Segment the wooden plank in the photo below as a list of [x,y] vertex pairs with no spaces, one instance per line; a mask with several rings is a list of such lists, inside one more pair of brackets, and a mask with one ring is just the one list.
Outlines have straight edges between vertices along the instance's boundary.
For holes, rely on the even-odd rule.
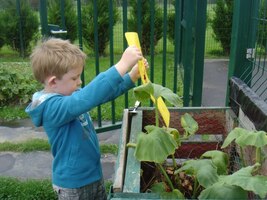
[[216,143],[223,142],[223,135],[221,134],[195,134],[197,135],[193,135],[189,137],[189,138],[185,140],[181,140],[182,145],[183,144],[192,143],[203,143],[203,142],[207,143],[211,143],[218,142]]
[[119,148],[116,165],[114,178],[113,189],[114,192],[122,192],[123,185],[124,181],[125,168],[126,160],[126,151],[127,153],[126,145],[128,141],[128,135],[129,129],[128,131],[129,125],[129,111],[128,109],[124,109],[122,125],[120,136]]
[[[127,167],[125,173],[124,185],[123,190],[124,193],[128,192],[136,193],[140,193],[140,175],[141,165],[139,161],[134,157],[134,153],[135,149],[133,148],[128,148],[127,159]],[[131,126],[130,137],[129,142],[136,143],[136,139],[138,134],[142,131],[142,116],[143,116],[141,111],[137,111],[137,113],[136,114],[132,114]]]

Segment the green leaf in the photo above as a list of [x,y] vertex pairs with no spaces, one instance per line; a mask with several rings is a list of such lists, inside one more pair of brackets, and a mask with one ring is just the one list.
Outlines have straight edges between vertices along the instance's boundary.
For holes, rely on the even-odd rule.
[[266,197],[267,193],[267,178],[266,176],[258,175],[254,176],[252,175],[255,170],[256,169],[261,165],[257,163],[255,165],[242,168],[238,171],[231,175],[227,176],[221,176],[223,177],[219,180],[223,183],[225,183],[229,185],[239,186],[240,187],[247,191],[251,191],[258,195],[262,198]]
[[152,185],[151,190],[154,193],[156,193],[160,195],[161,199],[185,199],[184,195],[179,191],[180,190],[175,189],[171,192],[166,192],[166,184],[163,182],[158,182],[160,183],[156,183]]
[[166,191],[166,184],[163,182],[156,182],[158,183],[154,183],[151,187],[152,188],[150,188],[153,193],[157,193],[158,194],[162,193]]
[[195,134],[195,133],[198,129],[198,124],[190,114],[186,113],[183,116],[182,114],[181,120],[181,124],[184,129],[186,132],[186,136]]
[[211,150],[213,151],[208,151],[203,154],[202,154],[201,158],[204,159],[211,159],[213,163],[217,168],[217,172],[220,176],[221,175],[227,174],[228,170],[229,158],[227,154],[221,151],[215,150]]
[[267,145],[267,133],[263,131],[251,131],[238,127],[234,129],[233,129],[226,138],[222,146],[222,148],[224,148],[228,146],[231,142],[235,140],[236,143],[242,147],[247,146],[254,146],[260,148],[266,145]]
[[153,83],[154,90],[154,94],[153,94],[156,99],[160,98],[158,97],[163,97],[166,101],[173,105],[177,107],[180,107],[180,103],[178,103],[182,101],[181,100],[179,96],[177,94],[173,93],[173,91],[167,88],[157,84]]
[[224,142],[221,148],[224,148],[228,146],[233,141],[241,135],[244,134],[246,134],[248,131],[242,128],[236,127],[238,128],[233,129],[228,135],[224,141]]
[[137,136],[137,142],[135,150],[135,157],[140,161],[148,161],[158,163],[163,163],[169,155],[174,154],[176,147],[177,149],[177,144],[173,136],[168,133],[163,129],[165,128],[161,128],[154,126],[150,126],[145,129],[150,131],[147,134],[142,132]]
[[178,199],[185,199],[184,195],[177,189],[175,189],[171,192],[164,192],[160,195],[161,199],[173,199],[171,200]]
[[136,87],[133,89],[134,95],[136,99],[142,102],[142,101],[146,101],[144,100],[150,99],[150,95],[153,94],[154,94],[154,90],[153,86],[151,82],[148,82],[148,83],[140,85],[141,86]]
[[160,97],[162,97],[171,104],[177,107],[179,107],[181,101],[179,96],[171,91],[171,90],[160,85],[149,82],[148,83],[141,85],[135,88],[134,89],[134,96],[135,96],[137,100],[142,101],[146,100],[150,98],[150,95],[152,95],[157,99]]
[[254,146],[258,148],[260,148],[266,145],[267,145],[267,137],[266,132],[262,131],[251,131],[241,135],[236,139],[236,143],[242,147],[247,146]]
[[217,182],[219,177],[218,178],[217,170],[216,166],[213,164],[211,160],[207,159],[202,159],[200,160],[190,160],[186,161],[182,167],[175,171],[175,174],[184,171],[187,173],[196,177],[200,185],[206,188]]
[[165,128],[167,133],[171,134],[174,138],[178,146],[177,147],[181,146],[181,144],[180,135],[178,130],[174,128],[171,128],[167,127],[169,128]]
[[207,188],[203,190],[199,196],[198,195],[198,199],[202,200],[207,199],[241,199],[243,200],[248,199],[248,193],[241,188],[237,186],[230,185],[224,184],[218,182]]
[[210,137],[210,135],[208,134],[201,134],[201,137],[202,141],[209,141]]

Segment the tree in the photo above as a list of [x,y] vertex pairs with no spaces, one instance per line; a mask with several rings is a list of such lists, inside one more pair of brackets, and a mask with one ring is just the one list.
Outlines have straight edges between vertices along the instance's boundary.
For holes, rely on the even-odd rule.
[[[151,31],[151,14],[150,10],[151,4],[150,6],[150,1],[146,0],[141,0],[141,6],[142,4],[141,11],[141,37],[140,35],[141,40],[140,42],[142,45],[142,50],[144,55],[146,55],[150,53],[150,49],[151,41],[150,43]],[[156,46],[159,40],[162,38],[163,28],[162,23],[163,25],[163,17],[162,12],[155,2],[155,8],[154,6],[155,11],[154,22],[154,46]],[[129,2],[129,3],[131,7],[130,16],[128,22],[128,31],[138,32],[138,14],[137,16],[138,10],[138,2],[137,0],[133,0]]]
[[213,34],[215,40],[220,42],[222,46],[223,50],[225,54],[229,55],[230,51],[231,37],[232,24],[233,10],[233,0],[217,0],[215,8],[214,7],[215,17],[211,20],[211,24],[214,34],[214,36]]
[[[67,31],[66,35],[64,35],[64,37],[65,39],[69,39],[72,43],[73,42],[76,40],[77,36],[77,17],[75,8],[72,0],[65,0],[64,3],[64,15],[65,16],[61,16],[61,7],[60,2],[62,1],[56,0],[58,1],[50,0],[48,2],[48,22],[51,24],[59,25],[62,29],[64,25],[65,26]],[[65,21],[65,24],[61,24],[61,18],[64,17]],[[63,36],[63,35],[59,35],[62,36]]]
[[114,5],[113,10],[113,24],[108,24],[110,23],[109,6],[109,0],[98,0],[97,3],[97,8],[94,8],[93,1],[89,1],[87,4],[82,6],[82,30],[83,38],[85,42],[85,46],[90,49],[94,50],[95,48],[94,31],[95,24],[94,26],[94,19],[93,17],[94,13],[94,9],[97,9],[98,16],[97,21],[98,35],[98,51],[99,55],[104,55],[105,50],[109,42],[109,34],[110,28],[113,28],[117,22],[119,18],[118,9]]
[[[21,30],[22,36],[23,41],[22,41],[25,55],[26,54],[28,54],[31,48],[30,44],[34,36],[38,31],[38,18],[37,14],[33,12],[31,8],[28,0],[26,0],[20,1],[20,12],[21,16],[18,16],[16,8],[16,1],[11,0],[5,1],[6,5],[6,9],[2,10],[1,13],[0,20],[3,24],[1,25],[3,26],[1,30],[2,34],[1,33],[0,39],[1,41],[1,36],[4,40],[4,43],[10,46],[13,50],[18,51],[20,51],[21,47],[20,38],[20,30]],[[21,27],[22,29],[20,29],[20,24],[21,22]]]

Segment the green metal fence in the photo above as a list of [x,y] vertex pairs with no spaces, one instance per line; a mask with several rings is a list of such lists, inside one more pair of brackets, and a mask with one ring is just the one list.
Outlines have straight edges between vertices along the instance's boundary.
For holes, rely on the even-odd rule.
[[[173,1],[169,0],[137,0],[137,8],[134,14],[132,4],[133,0],[121,0],[119,1],[107,0],[109,7],[109,24],[107,30],[109,34],[109,44],[107,49],[105,58],[109,60],[108,66],[102,67],[102,58],[99,53],[98,44],[92,49],[85,48],[82,27],[82,7],[89,2],[93,3],[93,20],[88,22],[94,27],[94,43],[99,44],[100,39],[99,37],[98,20],[100,16],[99,5],[100,1],[95,0],[89,1],[73,0],[73,5],[76,9],[78,34],[77,41],[79,45],[88,55],[90,66],[86,66],[83,74],[84,82],[88,82],[93,78],[88,76],[91,72],[93,66],[96,75],[118,61],[119,57],[127,45],[124,35],[125,32],[130,31],[138,32],[141,42],[144,37],[149,40],[150,50],[145,56],[148,60],[150,65],[149,76],[152,82],[162,85],[171,89],[183,98],[183,106],[201,106],[202,91],[203,71],[205,47],[206,16],[207,8],[207,0],[198,1],[196,0],[177,0]],[[91,112],[96,112],[97,130],[99,132],[119,128],[123,109],[134,105],[134,100],[131,90],[126,94],[117,100],[99,107]],[[66,17],[64,6],[65,0],[60,0],[60,6],[61,20],[60,24],[49,25],[47,4],[49,0],[39,0],[39,8],[41,32],[43,36],[53,35],[51,31],[63,30],[68,32]],[[156,45],[154,38],[158,27],[155,25],[156,17],[156,7],[158,7],[161,13],[162,27],[161,38]],[[113,27],[113,7],[118,8],[120,19],[118,23]],[[131,14],[136,16],[137,24],[136,28],[130,30],[129,25],[129,19]],[[144,17],[144,5],[149,1],[149,23],[146,25]],[[110,123],[101,120],[107,109],[110,114]],[[21,0],[16,0],[17,8],[19,15]],[[171,27],[173,30],[173,41],[169,38]],[[174,21],[170,25],[170,17],[171,13],[174,17]],[[144,32],[145,26],[149,26],[149,31]],[[151,101],[146,104],[152,106]],[[144,42],[140,45],[144,48]],[[22,35],[21,41],[24,40]],[[53,30],[56,26],[57,30]]]
[[[137,1],[136,18],[137,22],[137,27],[133,30],[129,30],[128,21],[133,10],[131,2],[126,0],[116,2],[109,0],[109,28],[114,23],[113,18],[113,7],[117,6],[120,12],[121,19],[120,24],[109,30],[109,46],[108,53],[110,61],[109,65],[112,66],[115,62],[116,54],[120,54],[127,46],[124,33],[128,31],[133,31],[138,32],[141,42],[146,33],[149,35],[148,39],[150,43],[150,52],[145,56],[149,60],[150,66],[149,74],[151,81],[160,84],[169,88],[183,97],[183,106],[201,106],[204,57],[206,14],[207,1],[186,0],[166,1],[168,0],[159,1],[149,0],[150,32],[144,33],[144,25],[146,25],[144,21],[144,4],[149,1]],[[100,132],[120,127],[120,120],[116,120],[116,111],[120,109],[133,106],[134,101],[131,91],[124,95],[124,106],[116,106],[117,100],[97,108],[97,118],[98,126],[97,131]],[[160,8],[162,15],[162,37],[156,46],[154,40],[156,27],[154,23],[156,19],[155,13],[156,7]],[[101,38],[98,38],[98,34],[99,1],[92,1],[94,8],[93,19],[92,23],[94,27],[94,41],[97,45]],[[41,0],[40,5],[41,21],[42,27],[47,33],[43,32],[44,35],[48,33],[46,13],[46,0]],[[170,13],[173,13],[175,20],[172,25],[174,28],[174,39],[172,44],[169,40],[168,37],[169,26],[168,21]],[[94,60],[96,76],[101,70],[99,57],[98,44],[93,51],[95,53],[91,56]],[[102,114],[105,109],[110,109],[111,117],[111,124],[102,125]],[[81,10],[82,2],[77,0],[77,6],[78,20],[80,20],[82,15]],[[82,32],[78,31],[79,35],[79,45],[83,48],[83,41]],[[80,22],[77,30],[81,30],[81,24]],[[198,77],[193,75],[198,73]],[[120,48],[117,44],[121,44]]]
[[246,83],[263,101],[267,102],[267,62],[266,64],[267,46],[267,0],[236,0],[234,6],[234,11],[233,28],[232,35],[231,52],[229,70],[229,77],[234,76],[238,77]]

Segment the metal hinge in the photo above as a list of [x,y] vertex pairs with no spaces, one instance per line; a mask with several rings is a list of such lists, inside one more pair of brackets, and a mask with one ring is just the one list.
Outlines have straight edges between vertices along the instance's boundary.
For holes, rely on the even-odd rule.
[[249,59],[254,59],[255,57],[255,48],[247,48],[246,51],[246,58]]

